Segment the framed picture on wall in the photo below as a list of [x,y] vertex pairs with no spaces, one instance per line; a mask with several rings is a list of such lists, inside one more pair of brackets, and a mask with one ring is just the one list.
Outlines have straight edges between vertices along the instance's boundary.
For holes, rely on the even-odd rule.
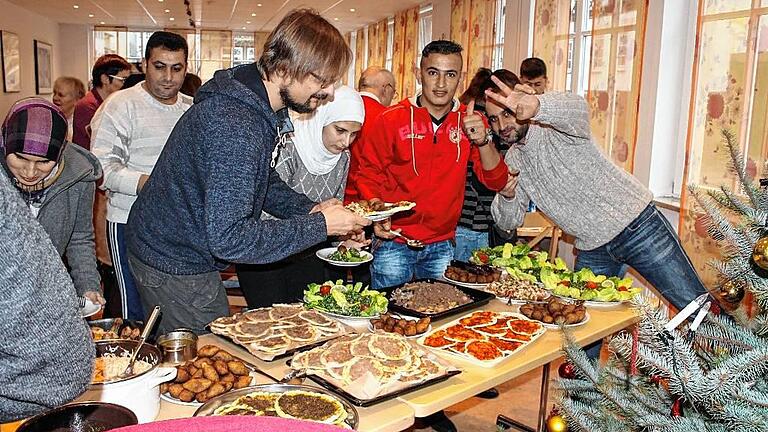
[[17,34],[6,31],[0,31],[0,62],[3,72],[3,89],[5,93],[17,92],[21,91],[20,57],[19,38]]
[[52,45],[41,41],[34,40],[35,67],[36,87],[36,92],[38,95],[43,94],[50,94],[53,92],[52,63]]

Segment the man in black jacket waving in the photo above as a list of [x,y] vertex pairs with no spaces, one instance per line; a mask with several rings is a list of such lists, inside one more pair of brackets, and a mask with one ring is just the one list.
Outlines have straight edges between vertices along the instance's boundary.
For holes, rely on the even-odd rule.
[[[302,113],[311,112],[326,99],[333,98],[334,86],[350,64],[351,52],[337,29],[312,10],[297,10],[288,14],[270,35],[258,63],[219,71],[197,93],[195,103],[179,121],[171,134],[150,178],[135,204],[129,218],[129,260],[145,309],[159,303],[164,309],[159,331],[164,332],[179,327],[188,327],[203,333],[205,324],[228,313],[227,297],[218,273],[230,263],[267,263],[279,260],[322,241],[330,235],[344,235],[360,231],[370,222],[344,209],[336,199],[318,204],[291,190],[269,166],[286,134],[292,131],[286,109]],[[262,209],[282,219],[266,221],[259,220]]]

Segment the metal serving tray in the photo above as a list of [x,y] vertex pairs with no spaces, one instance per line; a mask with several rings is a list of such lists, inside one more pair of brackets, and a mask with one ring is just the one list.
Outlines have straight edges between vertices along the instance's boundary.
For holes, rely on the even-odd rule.
[[343,421],[355,431],[359,424],[359,415],[355,407],[346,399],[340,395],[327,389],[303,385],[277,384],[266,384],[247,387],[237,390],[233,390],[210,400],[197,409],[193,416],[211,416],[215,410],[222,406],[250,393],[260,391],[264,392],[283,393],[290,391],[296,390],[319,393],[327,395],[336,399],[343,405],[348,414],[347,420]]
[[494,294],[483,291],[461,286],[455,284],[444,280],[430,279],[418,279],[411,282],[443,283],[452,286],[468,295],[473,300],[469,303],[437,313],[426,313],[413,310],[396,304],[391,299],[391,295],[393,291],[405,285],[404,284],[382,289],[381,291],[386,293],[387,298],[389,302],[388,310],[411,316],[422,317],[429,317],[433,322],[437,320],[461,313],[488,304],[491,300],[495,298]]

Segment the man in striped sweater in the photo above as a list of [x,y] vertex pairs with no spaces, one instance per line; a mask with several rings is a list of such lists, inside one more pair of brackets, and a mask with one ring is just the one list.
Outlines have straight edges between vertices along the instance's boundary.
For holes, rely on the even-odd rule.
[[122,299],[122,314],[124,318],[141,320],[145,318],[141,302],[126,259],[125,229],[131,208],[153,169],[167,140],[177,121],[192,104],[191,98],[178,92],[186,76],[188,49],[185,38],[175,34],[161,31],[153,34],[147,42],[144,63],[147,80],[128,89],[116,93],[104,102],[92,121],[92,150],[102,164],[104,175],[103,189],[108,192],[107,217],[108,241]]

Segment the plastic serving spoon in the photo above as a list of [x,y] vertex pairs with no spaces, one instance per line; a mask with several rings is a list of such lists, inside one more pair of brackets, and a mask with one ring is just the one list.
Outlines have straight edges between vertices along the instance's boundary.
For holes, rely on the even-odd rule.
[[133,368],[138,352],[143,345],[152,328],[153,328],[160,311],[160,305],[155,305],[149,316],[135,348],[131,356],[128,364],[126,368],[119,376],[119,378],[125,378],[131,376],[133,373]]

